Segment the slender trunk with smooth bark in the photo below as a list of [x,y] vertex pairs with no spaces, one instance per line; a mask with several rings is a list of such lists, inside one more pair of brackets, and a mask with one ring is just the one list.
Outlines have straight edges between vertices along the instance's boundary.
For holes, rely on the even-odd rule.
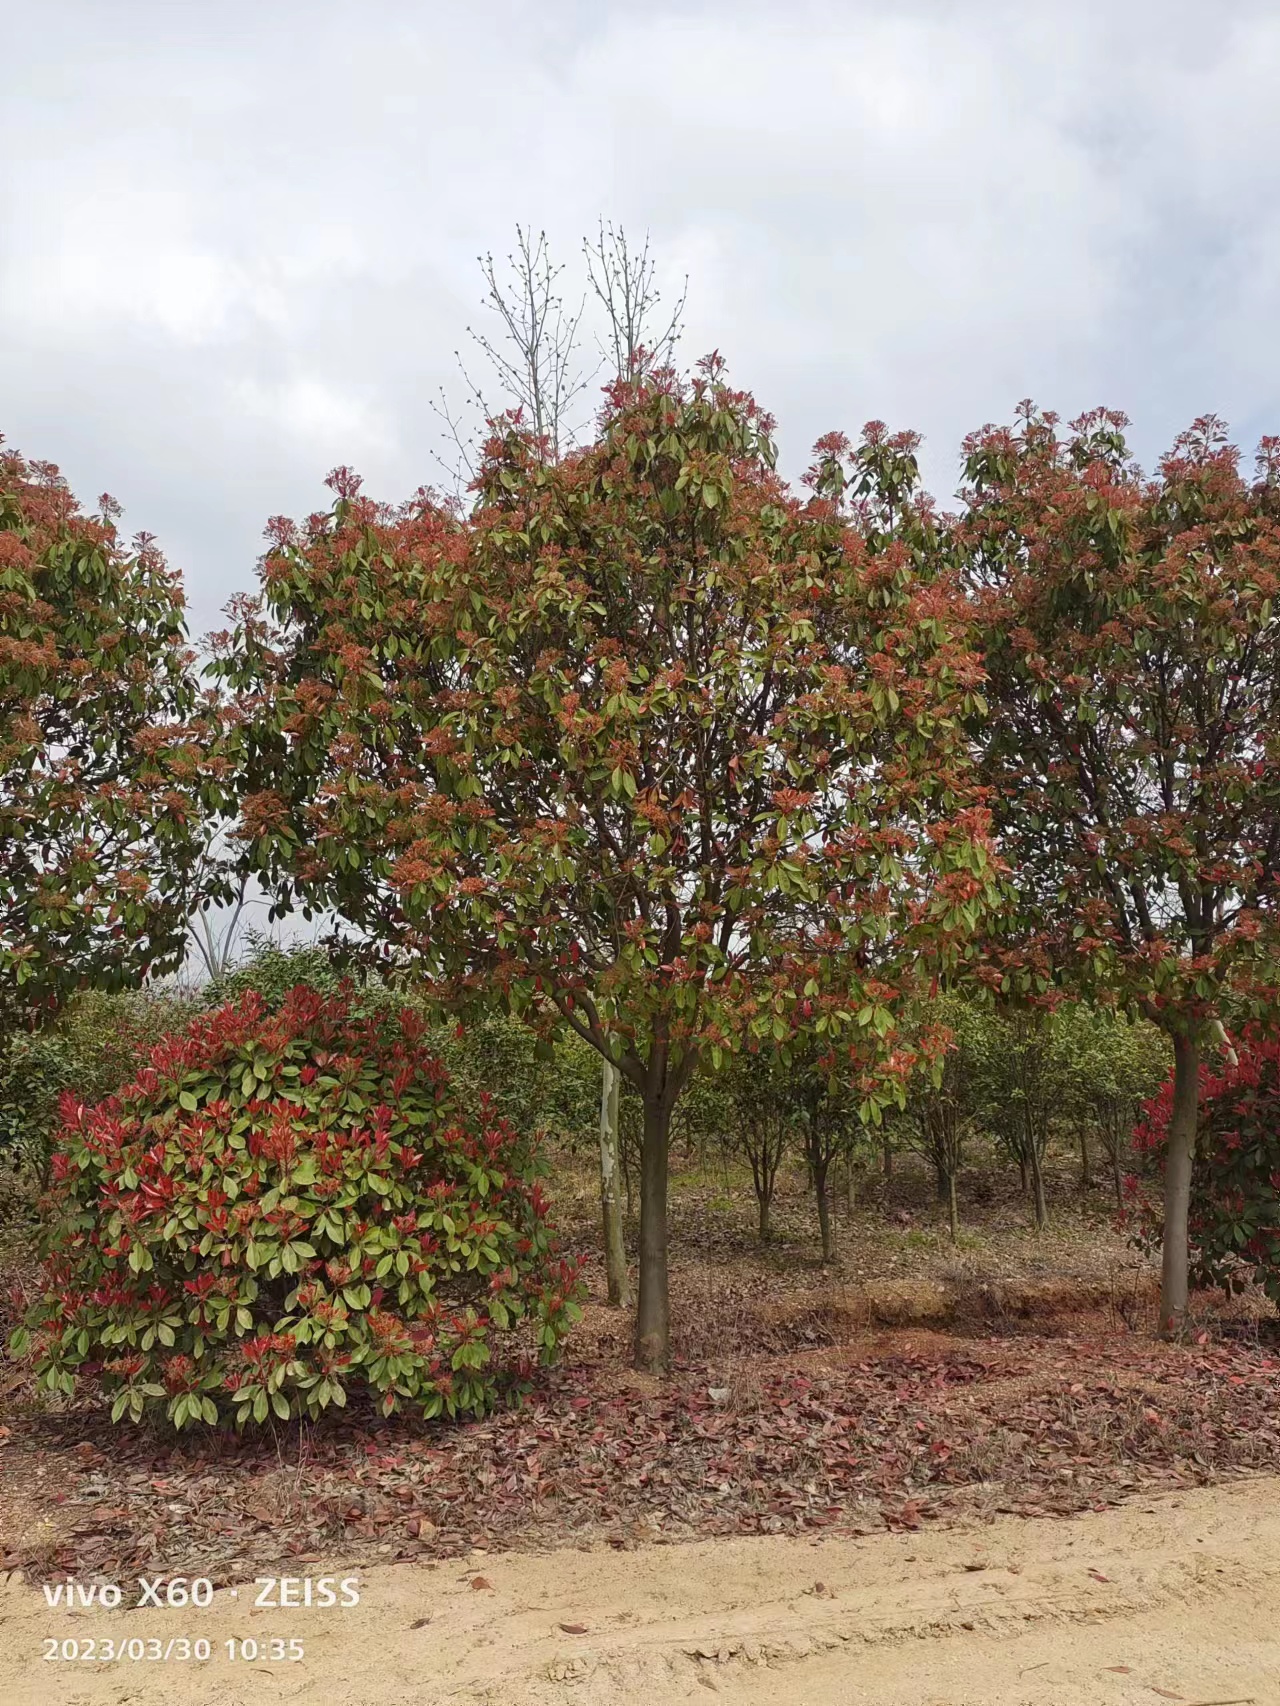
[[958,1208],[955,1173],[951,1172],[947,1178],[947,1198],[949,1227],[951,1239],[953,1243],[957,1242],[959,1225],[958,1216]]
[[602,1088],[600,1122],[600,1181],[608,1302],[614,1307],[629,1308],[632,1302],[627,1266],[623,1228],[622,1205],[619,1196],[619,1131],[618,1127],[620,1074],[610,1061],[602,1061]]
[[935,1186],[936,1200],[940,1205],[946,1203],[948,1196],[948,1176],[945,1168],[940,1160],[935,1159]]
[[641,1161],[638,1290],[635,1341],[635,1367],[650,1373],[661,1373],[669,1366],[669,1326],[667,1201],[670,1106],[661,1098],[656,1101],[645,1100]]
[[1033,1197],[1035,1223],[1037,1230],[1043,1229],[1048,1223],[1048,1214],[1043,1173],[1041,1151],[1033,1136],[1030,1146],[1030,1166]]
[[828,1164],[814,1164],[813,1169],[814,1190],[816,1195],[823,1264],[829,1263],[834,1257],[834,1239],[827,1185]]
[[1173,1039],[1175,1061],[1173,1103],[1166,1145],[1161,1290],[1159,1325],[1161,1337],[1174,1338],[1181,1333],[1186,1319],[1189,1291],[1189,1258],[1188,1225],[1191,1179],[1198,1120],[1199,1086],[1199,1042],[1194,1038],[1176,1034]]
[[1082,1188],[1087,1191],[1092,1188],[1093,1182],[1087,1126],[1082,1123],[1079,1129],[1079,1139],[1081,1154],[1081,1178]]

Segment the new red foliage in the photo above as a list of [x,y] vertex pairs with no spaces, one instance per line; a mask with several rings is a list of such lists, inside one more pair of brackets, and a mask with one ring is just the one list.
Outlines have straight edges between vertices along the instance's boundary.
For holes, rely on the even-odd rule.
[[161,1408],[175,1425],[315,1416],[363,1385],[387,1412],[409,1403],[428,1416],[488,1410],[504,1386],[528,1377],[535,1353],[549,1361],[576,1310],[576,1270],[555,1253],[534,1150],[487,1108],[461,1109],[442,1065],[424,1050],[416,1015],[360,1014],[348,995],[330,999],[300,985],[274,1014],[252,993],[159,1043],[134,1081],[94,1108],[65,1099],[46,1220],[46,1286],[16,1343],[34,1337],[41,1385],[70,1396],[83,1374],[113,1396],[113,1419]]

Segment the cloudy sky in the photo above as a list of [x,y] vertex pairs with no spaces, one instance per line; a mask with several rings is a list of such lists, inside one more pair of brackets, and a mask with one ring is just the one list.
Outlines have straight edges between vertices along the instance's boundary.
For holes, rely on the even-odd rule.
[[440,477],[434,397],[442,384],[461,400],[453,353],[484,320],[477,253],[508,249],[518,220],[546,230],[574,292],[579,239],[603,216],[650,238],[670,295],[688,274],[687,359],[715,347],[779,419],[784,467],[798,473],[816,436],[877,417],[924,432],[927,482],[942,500],[954,493],[961,436],[1029,396],[1068,415],[1100,401],[1125,409],[1147,463],[1198,413],[1222,413],[1245,448],[1280,424],[1280,3],[1248,0],[754,0],[615,5],[612,0],[438,0],[0,0],[0,429],[16,448],[59,463],[85,500],[106,489],[125,505],[125,527],[154,531],[187,578],[196,631],[213,626],[227,597],[252,583],[266,517],[318,508],[330,466],[353,463],[375,495],[394,499]]

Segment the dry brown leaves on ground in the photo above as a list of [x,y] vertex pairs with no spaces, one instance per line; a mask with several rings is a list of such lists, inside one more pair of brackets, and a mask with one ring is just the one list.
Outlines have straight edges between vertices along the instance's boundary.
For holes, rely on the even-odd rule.
[[1010,1512],[1060,1514],[1113,1503],[1134,1492],[1280,1468],[1280,1358],[1258,1343],[1177,1348],[1110,1331],[1097,1337],[972,1337],[883,1333],[813,1364],[794,1354],[726,1387],[708,1366],[683,1368],[662,1384],[626,1378],[613,1358],[574,1363],[552,1374],[525,1408],[475,1423],[446,1426],[351,1421],[242,1439],[172,1438],[110,1426],[96,1413],[33,1416],[13,1425],[0,1446],[0,1568],[22,1568],[36,1577],[179,1573],[232,1581],[285,1563],[339,1555],[348,1561],[458,1555],[473,1547],[512,1548],[819,1530],[851,1531]]

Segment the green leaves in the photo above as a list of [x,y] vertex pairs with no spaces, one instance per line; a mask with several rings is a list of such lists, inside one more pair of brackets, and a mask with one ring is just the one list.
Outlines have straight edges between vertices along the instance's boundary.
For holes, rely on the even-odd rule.
[[88,981],[107,990],[135,985],[148,969],[168,969],[181,957],[203,843],[202,816],[222,797],[195,724],[199,707],[185,633],[181,585],[151,544],[123,550],[109,515],[85,516],[59,476],[0,449],[0,552],[7,591],[0,614],[0,1001],[7,1025],[46,1014]]
[[[44,1289],[14,1342],[14,1354],[33,1354],[44,1389],[69,1395],[86,1363],[122,1420],[161,1407],[173,1426],[247,1424],[313,1415],[344,1401],[352,1380],[370,1387],[387,1408],[410,1402],[430,1413],[482,1410],[494,1401],[504,1370],[490,1366],[489,1331],[506,1329],[536,1302],[557,1342],[565,1329],[576,1284],[574,1271],[555,1255],[530,1149],[490,1108],[478,1120],[457,1098],[440,1063],[425,1050],[420,1019],[385,1007],[357,1010],[348,995],[329,998],[300,985],[272,1015],[256,994],[202,1018],[155,1050],[149,1070],[60,1132]],[[248,1072],[256,1087],[250,1109],[236,1096]]]
[[[254,868],[280,901],[329,910],[419,970],[439,1000],[469,1013],[500,1004],[550,1041],[569,1036],[610,1056],[670,1108],[698,1066],[765,1038],[785,1050],[818,1040],[831,1068],[870,1096],[893,1055],[896,1016],[920,980],[960,958],[998,891],[987,820],[971,776],[971,719],[981,712],[981,671],[938,548],[939,528],[918,487],[914,438],[869,427],[859,448],[827,441],[812,501],[777,478],[770,421],[711,358],[691,381],[640,382],[581,454],[552,462],[516,427],[493,436],[465,519],[423,497],[394,512],[342,488],[330,514],[279,528],[263,567],[263,596],[222,649],[216,673],[238,698],[222,752],[235,773]],[[442,1224],[442,1271],[455,1279],[488,1271],[486,1242]],[[394,1242],[356,1234],[384,1283]],[[795,995],[813,981],[824,999]]]
[[1018,431],[987,429],[976,441],[969,461],[970,505],[951,542],[971,586],[986,657],[991,713],[980,732],[986,774],[1018,892],[1010,897],[1005,964],[1013,987],[1031,985],[1038,956],[1083,988],[1106,988],[1179,1026],[1208,1020],[1238,990],[1265,1006],[1279,999],[1280,911],[1270,868],[1280,832],[1280,799],[1266,755],[1280,743],[1280,628],[1262,591],[1274,588],[1280,524],[1265,478],[1249,486],[1219,422],[1197,421],[1146,481],[1130,462],[1118,417],[1096,410],[1059,438],[1054,419],[1028,407]]

